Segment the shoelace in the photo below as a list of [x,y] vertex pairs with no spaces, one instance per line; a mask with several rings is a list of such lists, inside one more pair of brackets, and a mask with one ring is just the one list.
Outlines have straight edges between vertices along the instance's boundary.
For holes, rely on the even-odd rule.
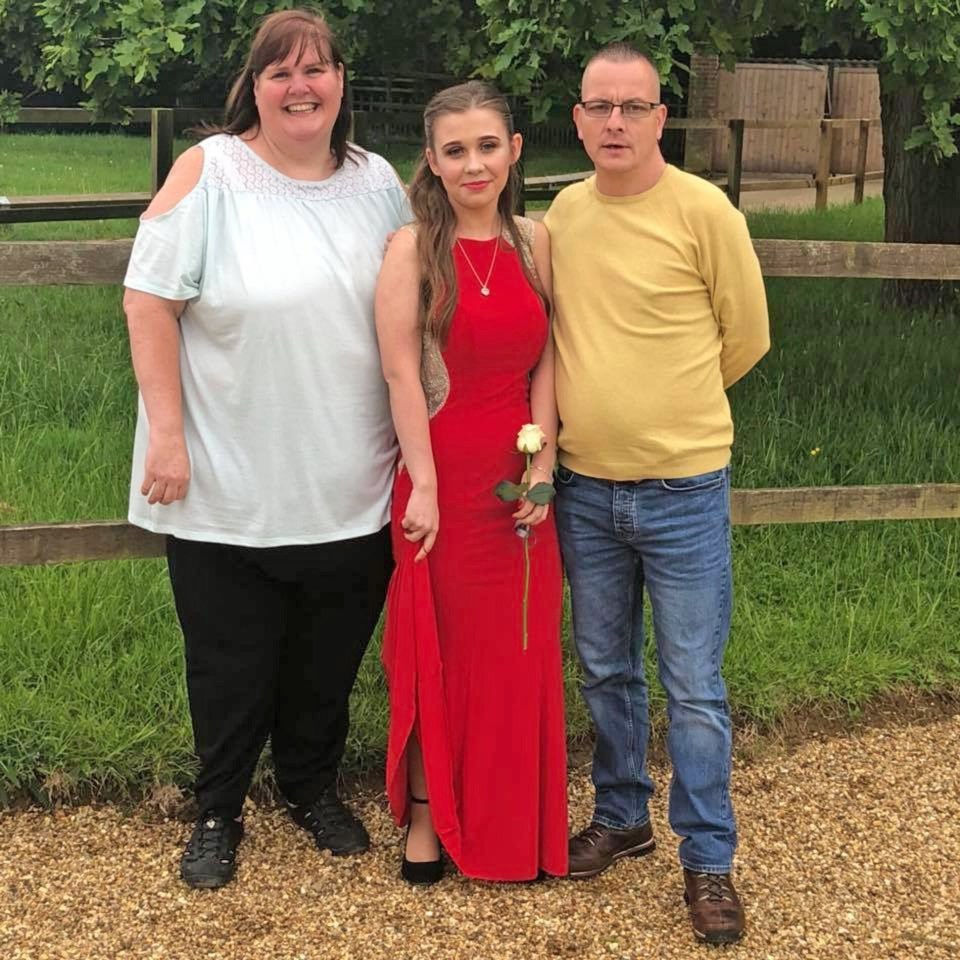
[[699,894],[697,898],[699,901],[720,902],[727,901],[732,902],[732,898],[726,875],[708,874],[701,873],[697,875]]
[[312,809],[308,809],[306,817],[312,830],[323,831],[329,826],[336,828],[349,828],[353,826],[353,818],[348,809],[343,805],[335,794],[329,793],[323,793],[315,802],[313,806],[318,809],[319,817],[326,822],[320,823],[316,822],[317,816]]
[[588,843],[592,846],[596,846],[597,842],[604,834],[604,829],[596,824],[591,824],[578,833],[575,839]]
[[199,831],[195,841],[195,847],[197,854],[201,856],[209,852],[217,852],[226,831],[226,822],[221,818],[208,814],[199,824]]

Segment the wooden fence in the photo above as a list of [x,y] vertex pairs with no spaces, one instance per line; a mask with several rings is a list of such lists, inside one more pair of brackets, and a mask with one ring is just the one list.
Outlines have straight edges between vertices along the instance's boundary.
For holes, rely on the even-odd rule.
[[[730,131],[727,163],[727,175],[723,180],[712,180],[725,189],[732,203],[739,207],[742,192],[816,188],[815,209],[824,209],[827,205],[829,187],[854,183],[854,203],[859,204],[863,201],[865,181],[882,179],[884,171],[868,171],[866,165],[871,130],[881,121],[861,119],[780,121],[776,120],[746,120],[738,118],[727,120],[667,118],[668,129],[687,131]],[[760,129],[819,129],[819,162],[815,177],[755,178],[748,181],[743,180],[743,149],[745,130]],[[836,132],[853,129],[858,132],[858,149],[855,174],[834,175],[830,173]],[[578,173],[525,179],[524,201],[550,200],[566,185],[592,175],[593,170]]]
[[[911,520],[960,517],[960,484],[932,484],[750,489],[732,491],[732,522],[743,525],[874,520]],[[849,277],[960,280],[960,246],[819,241],[758,240],[754,243],[765,277]],[[120,521],[0,526],[0,566],[34,565],[79,561],[162,556],[164,538]],[[0,242],[0,285],[69,285],[120,284],[133,242],[127,239],[110,241]]]
[[[728,121],[717,121],[718,129],[729,128],[726,189],[734,206],[739,206],[740,194],[746,190],[771,190],[816,187],[815,207],[819,210],[827,207],[829,187],[854,183],[854,204],[862,203],[866,180],[883,179],[883,171],[867,171],[867,164],[871,130],[880,126],[880,119],[784,120],[754,120],[732,119]],[[748,184],[742,181],[744,133],[749,129],[819,129],[818,163],[814,177],[754,180]],[[831,175],[835,136],[839,131],[857,130],[857,151],[854,174]],[[687,120],[688,129],[707,129],[711,121]]]
[[[716,120],[669,118],[666,126],[673,131],[730,131],[726,180],[720,181],[734,205],[739,206],[741,192],[753,190],[772,190],[816,187],[816,209],[826,208],[829,186],[854,182],[854,203],[862,203],[865,181],[882,178],[882,171],[868,171],[866,167],[871,130],[879,124],[879,120],[854,119],[834,120]],[[151,192],[99,195],[15,197],[0,197],[0,224],[10,223],[129,218],[141,215],[166,177],[173,163],[175,132],[211,116],[209,111],[190,108],[155,108],[133,111],[133,121],[149,122],[151,130]],[[820,140],[818,168],[814,177],[743,180],[743,151],[745,130],[792,129],[818,129]],[[858,130],[858,149],[855,173],[836,176],[830,174],[836,131]],[[21,110],[21,122],[79,125],[90,124],[93,115],[88,111],[69,108],[36,108]],[[592,170],[578,174],[524,179],[524,202],[552,199],[563,186],[590,175]],[[403,114],[378,114],[387,134],[399,123],[411,124],[414,110],[419,124],[420,107],[412,107]],[[353,137],[360,143],[370,143],[372,114],[355,113]]]
[[[701,87],[689,105],[691,116],[740,117],[750,120],[808,120],[812,125],[755,128],[747,134],[744,149],[744,168],[753,172],[790,172],[796,175],[815,175],[818,166],[820,150],[816,127],[821,119],[880,118],[879,80],[876,65],[820,62],[788,62],[738,63],[733,71],[717,70],[714,102],[699,102],[708,87]],[[858,150],[857,130],[840,128],[834,138],[831,166],[834,173],[855,173]],[[707,168],[716,171],[724,168],[729,147],[729,132],[721,130],[697,136],[697,145],[702,152],[691,160],[701,163],[708,156]],[[882,137],[879,131],[871,139],[867,161],[868,169],[879,170],[883,168]],[[708,85],[711,64],[701,63],[702,81]]]
[[[131,122],[151,124],[151,190],[147,192],[116,194],[91,194],[61,196],[0,197],[0,224],[13,223],[133,218],[141,215],[166,178],[174,161],[174,139],[176,131],[210,118],[209,110],[155,108],[132,110]],[[76,127],[89,126],[95,119],[90,111],[74,108],[24,108],[19,112],[18,123]]]

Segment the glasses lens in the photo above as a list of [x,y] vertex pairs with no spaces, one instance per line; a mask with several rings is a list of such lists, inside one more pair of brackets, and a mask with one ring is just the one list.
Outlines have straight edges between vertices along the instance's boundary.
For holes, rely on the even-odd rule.
[[641,101],[628,101],[623,103],[622,108],[623,113],[626,117],[635,119],[644,117],[648,115],[652,109],[649,103]]
[[588,101],[583,104],[584,110],[587,116],[597,118],[604,118],[610,115],[612,108],[612,103],[605,101]]

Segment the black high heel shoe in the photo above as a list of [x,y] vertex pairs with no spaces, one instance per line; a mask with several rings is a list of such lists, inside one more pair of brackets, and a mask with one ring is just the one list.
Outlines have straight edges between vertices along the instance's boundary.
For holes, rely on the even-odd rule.
[[[401,865],[401,877],[410,884],[419,885],[431,885],[436,883],[443,877],[443,863],[439,857],[435,860],[421,862],[417,861],[409,861],[406,856],[406,838],[409,834],[410,827],[408,826],[404,842],[404,853]],[[428,800],[410,796],[411,803],[428,804]]]

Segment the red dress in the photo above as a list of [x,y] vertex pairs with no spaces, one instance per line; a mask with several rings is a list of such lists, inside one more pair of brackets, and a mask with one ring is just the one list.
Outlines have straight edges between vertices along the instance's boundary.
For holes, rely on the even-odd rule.
[[[438,482],[439,534],[427,560],[413,562],[420,545],[406,542],[399,527],[411,489],[408,473],[400,466],[395,482],[392,512],[393,547],[397,566],[388,593],[383,658],[391,700],[386,780],[391,813],[399,826],[409,818],[406,745],[414,730],[421,744],[432,819],[443,847],[464,875],[487,880],[532,880],[541,871],[560,876],[567,874],[566,748],[560,639],[561,565],[553,513],[531,533],[527,650],[522,647],[523,542],[514,531],[515,504],[502,502],[492,493],[500,479],[520,480],[526,462],[516,449],[516,433],[530,419],[529,376],[546,343],[548,322],[540,301],[525,279],[516,251],[502,239],[486,297],[458,247],[454,247],[460,298],[442,355],[449,378],[449,394],[429,422]],[[460,240],[481,277],[486,276],[496,241]]]

